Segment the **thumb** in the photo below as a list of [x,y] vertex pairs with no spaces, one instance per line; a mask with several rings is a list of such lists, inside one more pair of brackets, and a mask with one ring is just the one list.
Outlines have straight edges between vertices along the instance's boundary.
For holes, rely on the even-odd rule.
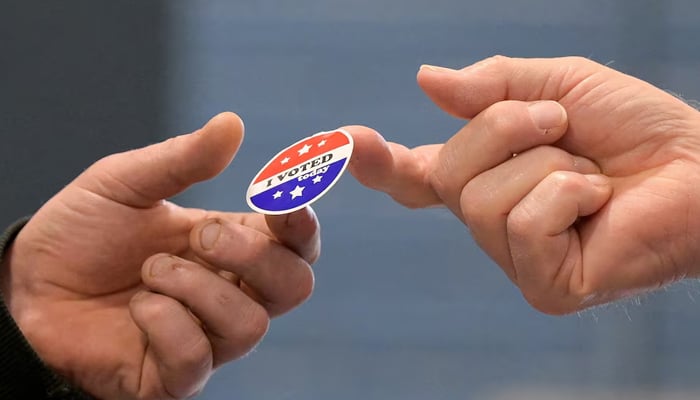
[[242,120],[235,113],[225,112],[214,117],[202,128],[192,133],[179,136],[142,148],[108,156],[95,163],[76,179],[76,184],[90,191],[128,206],[146,208],[161,200],[178,194],[193,184],[216,176],[231,162],[243,139],[244,128]]
[[460,70],[426,65],[422,66],[417,75],[418,84],[432,101],[449,114],[461,118],[470,119],[494,103],[505,100],[533,101],[538,100],[551,100],[560,101],[578,85],[595,73],[605,71],[609,73],[613,70],[585,58],[579,57],[570,57],[539,59],[512,58],[501,56],[494,56]]

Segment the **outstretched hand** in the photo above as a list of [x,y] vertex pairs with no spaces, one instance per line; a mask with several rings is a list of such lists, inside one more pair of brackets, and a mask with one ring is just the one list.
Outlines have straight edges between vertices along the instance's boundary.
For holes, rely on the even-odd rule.
[[310,266],[320,255],[319,223],[310,207],[285,216],[266,217],[250,213],[231,213],[182,208],[166,200],[195,183],[214,177],[229,164],[243,139],[243,124],[235,114],[225,113],[215,117],[200,130],[141,149],[108,156],[93,165],[49,201],[33,217],[18,235],[3,265],[2,287],[9,309],[32,346],[47,364],[88,392],[100,398],[186,398],[199,391],[217,366],[245,355],[260,341],[268,329],[269,318],[282,314],[303,302],[313,290],[313,275]]
[[700,257],[700,114],[677,98],[645,82],[583,58],[529,59],[494,57],[460,70],[426,66],[418,74],[418,84],[438,106],[450,114],[471,121],[444,144],[407,148],[399,144],[386,142],[379,134],[366,127],[348,127],[355,137],[356,151],[349,169],[363,185],[386,192],[401,204],[415,208],[444,204],[468,227],[477,243],[495,260],[533,306],[546,313],[564,314],[658,287],[699,273]]

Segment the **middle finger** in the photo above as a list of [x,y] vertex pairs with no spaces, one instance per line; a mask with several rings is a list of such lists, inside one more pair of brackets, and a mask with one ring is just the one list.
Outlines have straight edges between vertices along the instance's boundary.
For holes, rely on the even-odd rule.
[[288,311],[308,298],[313,290],[314,280],[313,273],[308,262],[294,251],[261,231],[243,225],[219,218],[205,221],[193,229],[190,238],[190,245],[196,256],[215,268],[234,273],[245,285],[241,285],[244,290],[253,289],[254,293],[246,292],[261,303],[272,317]]
[[598,172],[599,168],[590,160],[570,154],[554,146],[540,146],[521,153],[505,162],[477,176],[466,184],[460,196],[460,207],[474,239],[486,253],[493,258],[514,282],[517,278],[514,273],[507,235],[507,217],[511,210],[544,179],[554,171],[568,171],[589,174]]
[[510,159],[512,155],[540,145],[551,144],[560,139],[566,130],[567,124],[566,112],[562,106],[553,101],[526,102],[518,101],[502,101],[491,106],[478,115],[456,134],[446,142],[440,151],[437,164],[429,178],[432,186],[443,201],[458,217],[464,219],[460,204],[460,196],[463,188],[471,179],[483,172]]

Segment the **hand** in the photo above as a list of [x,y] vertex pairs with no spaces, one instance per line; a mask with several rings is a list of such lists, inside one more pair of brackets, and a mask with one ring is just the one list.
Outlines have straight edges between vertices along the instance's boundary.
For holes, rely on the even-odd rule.
[[349,167],[358,180],[372,188],[385,191],[400,203],[413,208],[444,204],[469,227],[475,240],[500,266],[534,307],[551,315],[567,313],[664,285],[700,273],[700,113],[675,97],[646,83],[583,58],[525,59],[494,57],[458,71],[436,67],[422,68],[417,77],[421,87],[434,102],[451,115],[472,120],[443,145],[422,146],[411,150],[394,143],[385,143],[377,133],[362,127],[349,128],[356,137],[356,157]]
[[200,391],[215,367],[245,355],[260,341],[268,329],[269,318],[282,314],[304,301],[312,292],[313,276],[310,266],[320,254],[319,223],[310,207],[289,215],[272,217],[182,208],[165,200],[191,185],[219,174],[230,162],[243,139],[243,124],[235,114],[225,113],[214,118],[200,130],[141,149],[109,156],[94,164],[47,203],[33,217],[18,235],[3,266],[2,289],[11,312],[36,352],[50,366],[88,392],[100,398],[174,399],[188,397]]

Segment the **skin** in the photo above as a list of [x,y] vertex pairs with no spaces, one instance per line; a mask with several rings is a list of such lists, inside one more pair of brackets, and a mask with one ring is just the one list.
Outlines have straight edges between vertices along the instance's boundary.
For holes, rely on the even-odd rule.
[[682,101],[655,86],[583,58],[519,59],[496,56],[459,70],[424,65],[417,77],[420,87],[444,112],[471,121],[445,143],[409,149],[397,143],[387,142],[376,131],[360,126],[347,128],[355,135],[356,148],[350,169],[357,179],[369,187],[386,192],[398,202],[412,209],[440,205],[448,207],[468,228],[473,238],[520,289],[526,300],[536,309],[549,314],[565,314],[653,289],[689,277],[700,275],[700,114]]
[[[514,59],[495,57],[458,71],[435,67],[422,67],[417,80],[429,97],[446,112],[471,121],[446,143],[410,149],[384,140],[377,132],[362,126],[345,127],[356,139],[350,170],[366,186],[383,191],[410,208],[447,206],[469,229],[474,239],[498,264],[534,307],[549,314],[563,314],[698,275],[700,225],[697,205],[700,200],[700,119],[698,112],[672,96],[644,82],[581,58],[543,59]],[[225,113],[214,118],[202,130],[142,149],[110,156],[96,163],[41,208],[18,236],[0,268],[0,285],[11,312],[31,344],[48,365],[97,397],[128,399],[169,399],[190,397],[200,391],[215,368],[248,353],[264,337],[270,318],[295,308],[309,296],[314,285],[311,267],[320,252],[319,225],[311,209],[276,217],[181,208],[165,200],[197,182],[213,177],[228,165],[242,141],[243,125],[235,114]],[[213,245],[200,243],[214,231]],[[217,221],[213,230],[204,228]]]
[[271,318],[287,312],[304,301],[312,292],[314,280],[310,266],[320,254],[319,223],[310,207],[285,216],[266,217],[250,213],[232,213],[183,208],[165,200],[197,182],[217,176],[233,158],[243,138],[243,124],[236,114],[223,113],[210,120],[202,129],[148,147],[106,157],[95,163],[43,206],[18,235],[2,265],[0,280],[4,297],[14,318],[34,349],[49,366],[97,398],[124,399],[182,399],[198,393],[217,366],[248,354],[265,335]]

